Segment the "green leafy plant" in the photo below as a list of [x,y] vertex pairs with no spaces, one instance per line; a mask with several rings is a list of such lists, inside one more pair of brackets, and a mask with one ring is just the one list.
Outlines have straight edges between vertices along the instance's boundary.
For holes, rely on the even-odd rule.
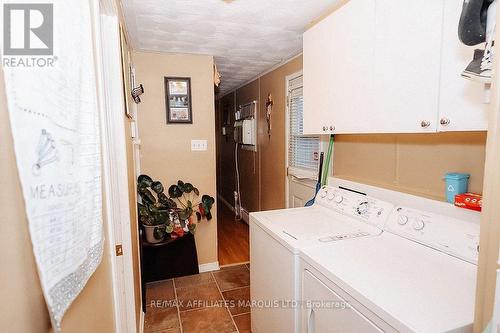
[[201,200],[198,199],[200,193],[198,189],[190,183],[185,183],[180,180],[175,184],[170,186],[168,190],[168,196],[164,192],[164,188],[160,181],[153,181],[148,175],[142,175],[138,177],[137,190],[142,203],[138,203],[139,221],[146,226],[157,226],[154,231],[154,237],[159,240],[163,238],[166,234],[170,234],[172,238],[181,237],[188,231],[194,233],[196,226],[192,218],[193,214],[197,216],[197,221],[201,221],[204,217],[208,220],[212,219],[211,209],[215,201],[214,198],[208,195],[202,195]]
[[142,203],[138,203],[139,220],[143,225],[150,226],[159,226],[154,229],[154,237],[157,239],[163,239],[167,231],[167,225],[169,221],[169,212],[177,206],[175,202],[169,198],[167,196],[164,192],[164,188],[160,181],[153,181],[148,175],[142,175],[138,177],[138,193],[142,200]]
[[202,195],[201,201],[197,201],[200,194],[199,190],[190,183],[186,183],[180,180],[175,184],[171,185],[168,190],[170,198],[180,204],[181,208],[178,209],[179,218],[183,220],[187,220],[195,213],[198,221],[204,218],[208,220],[212,220],[211,209],[216,199],[208,195]]

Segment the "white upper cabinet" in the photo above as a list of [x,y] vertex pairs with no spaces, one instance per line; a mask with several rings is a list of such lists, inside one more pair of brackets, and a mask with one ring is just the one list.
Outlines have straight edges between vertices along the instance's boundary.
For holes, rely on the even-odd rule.
[[439,131],[460,131],[487,130],[488,106],[490,105],[485,103],[485,85],[465,79],[460,76],[461,72],[465,69],[472,59],[474,49],[480,49],[484,47],[483,45],[472,47],[466,46],[459,41],[458,34],[458,25],[462,7],[462,1],[456,0],[445,0],[445,10],[443,30],[442,56],[440,94],[440,100],[438,124]]
[[371,97],[373,66],[373,57],[375,17],[375,0],[351,0],[304,34],[304,104],[308,114],[304,116],[304,133],[317,134],[338,133],[340,129],[354,129],[356,124],[352,116],[370,108],[372,103]]
[[463,46],[458,39],[458,24],[463,1],[459,0],[351,0],[304,33],[304,133],[309,134],[350,133],[420,133],[442,131],[483,130],[487,127],[486,106],[484,102],[484,85],[463,79],[460,75],[471,59],[475,48]]
[[376,24],[374,78],[374,93],[375,99],[374,108],[363,110],[363,116],[369,121],[371,129],[367,132],[435,132],[437,128],[437,118],[439,98],[439,81],[444,0],[376,0]]

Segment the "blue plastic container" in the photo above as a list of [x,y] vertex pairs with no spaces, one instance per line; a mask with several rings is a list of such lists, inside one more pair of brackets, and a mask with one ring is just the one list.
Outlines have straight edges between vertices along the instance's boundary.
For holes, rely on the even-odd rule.
[[470,174],[462,173],[447,173],[444,178],[446,182],[446,195],[448,203],[454,203],[455,199],[455,195],[466,193],[468,190],[468,181],[470,177]]

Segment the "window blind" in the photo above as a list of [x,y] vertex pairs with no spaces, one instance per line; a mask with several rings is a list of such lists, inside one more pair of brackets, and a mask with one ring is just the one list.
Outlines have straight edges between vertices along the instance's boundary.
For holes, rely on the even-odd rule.
[[319,166],[320,138],[316,136],[307,136],[303,134],[303,83],[302,76],[300,76],[289,80],[288,85],[289,121],[288,150],[288,162],[289,170],[298,168],[316,172]]

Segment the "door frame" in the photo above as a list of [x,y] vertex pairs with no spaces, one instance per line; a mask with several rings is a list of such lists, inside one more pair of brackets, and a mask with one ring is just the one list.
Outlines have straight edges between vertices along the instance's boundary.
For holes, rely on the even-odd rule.
[[285,131],[285,206],[287,209],[290,208],[289,199],[289,192],[290,190],[288,169],[289,165],[289,148],[288,150],[289,140],[290,110],[289,87],[289,82],[293,79],[303,75],[303,70],[301,70],[296,72],[289,75],[285,76]]
[[[113,0],[92,0],[96,69],[96,78],[98,89],[101,129],[103,181],[105,192],[105,211],[111,267],[114,307],[115,332],[121,333],[137,331],[134,276],[132,254],[131,223],[129,204],[126,145],[124,119],[125,107],[121,61],[117,61],[121,56],[118,10]],[[121,243],[123,255],[117,255],[115,247]],[[140,332],[143,331],[143,321],[144,315],[141,309],[141,319]]]
[[[495,291],[500,289],[500,285],[496,274],[500,264],[499,258],[500,240],[500,207],[496,204],[500,198],[500,172],[498,165],[500,158],[500,78],[495,74],[493,84],[491,90],[492,96],[489,111],[484,178],[483,183],[483,204],[481,216],[480,233],[480,247],[476,288],[475,313],[474,332],[485,332],[489,324],[497,324],[492,319],[499,319],[492,316],[497,299],[489,295],[494,295]],[[500,56],[498,52],[494,54],[495,73],[498,73],[500,69]],[[497,8],[496,22],[497,26],[500,24],[500,8]]]

